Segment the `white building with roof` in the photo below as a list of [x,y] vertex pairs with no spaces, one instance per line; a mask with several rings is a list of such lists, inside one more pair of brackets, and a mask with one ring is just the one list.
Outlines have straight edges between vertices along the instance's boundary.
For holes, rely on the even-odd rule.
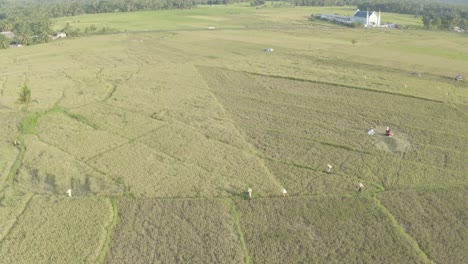
[[380,10],[378,14],[374,11],[371,12],[367,11],[360,11],[358,8],[357,10],[352,17],[353,22],[359,22],[363,23],[365,27],[380,27],[380,19],[381,17]]

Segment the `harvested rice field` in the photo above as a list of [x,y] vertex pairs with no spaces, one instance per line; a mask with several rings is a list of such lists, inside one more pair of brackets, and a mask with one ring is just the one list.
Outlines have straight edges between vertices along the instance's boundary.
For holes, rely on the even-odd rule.
[[[468,83],[452,79],[468,67],[468,61],[461,54],[467,54],[466,36],[438,31],[347,28],[308,19],[311,13],[330,12],[330,8],[280,7],[253,8],[246,4],[202,6],[188,10],[116,13],[57,18],[57,26],[68,22],[77,29],[91,23],[115,28],[119,32],[62,39],[44,44],[0,51],[0,262],[13,263],[462,263],[467,259],[468,220]],[[28,104],[18,103],[18,93],[23,85],[30,87],[32,101]],[[415,25],[422,22],[412,16],[392,14],[392,18]],[[352,12],[353,7],[336,7],[336,13]],[[386,136],[386,127],[392,128],[394,136]],[[288,191],[285,198],[280,197],[283,187]],[[325,170],[328,163],[332,166],[330,174]],[[254,190],[249,200],[248,187]],[[358,193],[358,183],[365,185]]]

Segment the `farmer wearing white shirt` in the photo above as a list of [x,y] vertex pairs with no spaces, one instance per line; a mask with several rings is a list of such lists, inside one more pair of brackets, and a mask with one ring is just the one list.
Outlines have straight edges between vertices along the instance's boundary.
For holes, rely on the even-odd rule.
[[282,197],[285,198],[287,193],[286,189],[284,187],[282,190]]
[[249,199],[253,198],[252,197],[252,189],[250,188],[248,188],[248,191]]
[[363,183],[359,182],[358,185],[358,191],[361,192],[362,192],[362,191],[364,187]]

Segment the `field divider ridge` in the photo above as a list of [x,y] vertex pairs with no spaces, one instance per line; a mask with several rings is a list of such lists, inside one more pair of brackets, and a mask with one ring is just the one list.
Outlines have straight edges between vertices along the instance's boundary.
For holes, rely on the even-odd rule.
[[378,198],[373,197],[373,199],[372,199],[377,207],[381,209],[383,214],[387,217],[396,229],[397,232],[403,236],[418,254],[422,259],[424,263],[429,263],[434,264],[435,262],[429,259],[429,258],[426,253],[422,250],[416,240],[408,234],[398,222],[392,214],[388,211],[386,207],[381,204],[380,200],[376,199]]
[[300,81],[319,84],[332,85],[336,85],[347,88],[372,92],[379,93],[394,95],[399,96],[411,98],[415,99],[419,99],[425,101],[441,103],[447,103],[444,101],[412,95],[393,92],[373,89],[357,86],[348,85],[348,84],[329,82],[320,81],[316,80],[312,80],[295,77],[278,75],[273,75],[251,72],[245,71],[241,71],[248,74],[250,74],[265,77],[278,78],[291,80],[296,81]]
[[[8,174],[6,181],[8,183],[12,186],[14,185],[15,176],[17,175],[18,171],[21,167],[23,162],[24,156],[26,149],[24,143],[19,145],[19,152],[17,158],[11,167],[11,168]],[[19,138],[20,142],[24,142],[22,135],[20,135]]]
[[30,193],[25,195],[30,195],[26,202],[25,202],[23,207],[21,211],[17,216],[16,214],[15,220],[8,229],[4,236],[2,237],[0,237],[0,246],[2,243],[11,231],[15,226],[18,221],[19,217],[26,211],[26,209],[28,206],[34,195],[34,194],[33,194]]
[[99,254],[96,260],[97,263],[104,263],[108,254],[112,241],[113,232],[117,224],[118,214],[118,206],[117,202],[118,202],[117,198],[109,198],[112,208],[112,219],[109,224],[105,229],[106,229],[106,236],[103,244]]
[[238,234],[240,243],[245,256],[245,262],[246,264],[250,264],[251,263],[251,259],[248,253],[248,252],[244,236],[240,222],[240,215],[236,208],[235,204],[231,198],[223,198],[225,199],[220,199],[221,202],[231,209],[232,216],[234,217],[236,229]]
[[[243,134],[239,126],[234,120],[230,113],[220,101],[218,97],[214,91],[210,89],[209,83],[206,79],[206,76],[200,71],[200,67],[205,67],[203,66],[195,65],[198,72],[201,76],[209,91],[216,99],[216,102],[225,114],[226,118],[230,120],[236,129],[240,138],[246,143],[248,149],[242,150],[247,153],[251,153],[253,155],[257,156],[259,165],[262,167],[265,172],[269,177],[273,184],[277,185],[278,188],[282,188],[282,185],[276,177],[265,164],[263,160],[258,157],[258,152],[254,146],[249,142]],[[208,66],[204,68],[209,68]]]

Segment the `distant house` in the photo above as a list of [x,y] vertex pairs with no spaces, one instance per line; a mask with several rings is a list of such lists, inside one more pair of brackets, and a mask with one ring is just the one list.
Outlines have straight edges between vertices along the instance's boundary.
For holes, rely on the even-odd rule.
[[[382,26],[380,22],[381,17],[380,10],[377,15],[376,11],[371,12],[367,11],[361,11],[357,9],[353,16],[349,17],[349,16],[338,15],[334,14],[319,14],[315,15],[315,18],[331,21],[340,24],[350,25],[355,24],[362,24],[366,27],[380,27]],[[395,27],[393,26],[383,25],[383,27]]]
[[361,11],[357,9],[352,18],[353,22],[359,22],[364,24],[364,26],[369,27],[380,26],[380,11],[378,15],[375,11],[370,12],[368,11]]
[[13,32],[9,31],[3,31],[5,32],[0,32],[0,34],[1,34],[10,39],[12,39],[16,36],[15,35]]
[[56,32],[52,37],[52,39],[56,40],[57,39],[64,38],[68,37],[67,36],[65,32]]

